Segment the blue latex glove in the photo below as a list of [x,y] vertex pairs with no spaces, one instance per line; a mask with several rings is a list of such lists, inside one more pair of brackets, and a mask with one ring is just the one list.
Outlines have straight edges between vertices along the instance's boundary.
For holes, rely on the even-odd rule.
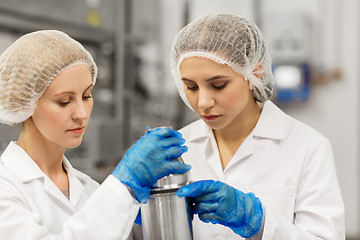
[[220,224],[230,227],[234,232],[244,238],[248,238],[256,234],[261,229],[263,214],[262,205],[259,199],[252,193],[248,193],[246,194],[222,182],[210,180],[205,180],[192,183],[179,189],[176,194],[180,197],[189,197],[193,205],[193,214],[198,214],[200,220],[207,223]]
[[141,211],[141,207],[138,212],[138,214],[134,222],[139,225],[142,225]]
[[187,151],[187,146],[182,146],[185,142],[180,133],[169,128],[158,128],[149,132],[148,132],[135,143],[126,153],[115,169],[112,174],[131,189],[131,191],[136,199],[141,203],[145,203],[149,197],[150,193],[150,187],[159,179],[172,173],[183,173],[188,171],[191,167],[191,166],[175,161],[170,161],[180,156]]

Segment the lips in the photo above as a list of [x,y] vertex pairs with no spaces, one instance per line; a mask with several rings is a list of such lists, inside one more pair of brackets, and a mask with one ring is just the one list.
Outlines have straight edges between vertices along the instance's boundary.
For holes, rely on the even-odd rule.
[[219,117],[221,116],[219,115],[203,115],[203,118],[209,121],[211,121],[215,120]]
[[71,132],[77,134],[82,134],[84,132],[85,128],[85,126],[80,127],[67,130],[69,131],[67,132]]

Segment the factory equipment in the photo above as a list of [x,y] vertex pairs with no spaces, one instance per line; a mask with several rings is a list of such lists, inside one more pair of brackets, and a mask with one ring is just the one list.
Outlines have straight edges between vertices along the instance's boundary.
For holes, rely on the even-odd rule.
[[302,64],[279,64],[273,66],[273,72],[276,88],[276,100],[281,103],[282,102],[288,102],[303,101],[309,98],[310,92],[310,82],[309,65],[304,63]]
[[[128,4],[126,0],[111,0],[107,1],[93,0],[60,1],[52,0],[33,0],[29,1],[17,0],[2,0],[0,4],[0,54],[16,39],[23,34],[40,29],[55,29],[63,31],[81,43],[90,52],[98,66],[99,72],[96,85],[93,91],[94,103],[91,119],[82,144],[78,147],[73,149],[67,149],[66,155],[74,167],[86,173],[99,182],[104,180],[121,158],[128,146],[123,141],[124,120],[127,115],[123,107],[123,86],[124,78],[123,74],[124,42],[124,36],[125,14]],[[5,148],[10,140],[16,140],[21,130],[0,126],[0,151]]]
[[304,12],[284,13],[276,12],[267,15],[264,28],[265,36],[268,42],[269,49],[273,62],[273,70],[275,86],[275,100],[279,103],[297,102],[307,100],[310,94],[311,48],[311,22],[308,14]]

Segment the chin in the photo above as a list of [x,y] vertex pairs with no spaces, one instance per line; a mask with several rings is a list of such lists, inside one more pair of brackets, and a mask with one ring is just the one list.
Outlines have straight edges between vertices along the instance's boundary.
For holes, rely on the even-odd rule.
[[67,149],[72,149],[77,147],[81,144],[77,144],[79,145],[74,145],[66,146]]
[[82,140],[81,138],[79,141],[75,141],[69,142],[66,146],[66,148],[75,148],[79,146],[81,144]]
[[206,121],[205,120],[206,125],[212,129],[217,130],[223,129],[224,127],[224,125],[222,124],[210,123]]

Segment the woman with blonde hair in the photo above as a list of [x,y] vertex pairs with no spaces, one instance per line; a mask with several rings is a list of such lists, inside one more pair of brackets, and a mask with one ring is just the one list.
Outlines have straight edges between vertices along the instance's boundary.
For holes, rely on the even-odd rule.
[[17,141],[12,141],[0,156],[0,239],[14,240],[25,239],[60,239],[85,240],[128,239],[141,202],[147,202],[150,192],[150,187],[160,178],[171,173],[182,173],[189,170],[189,166],[172,160],[187,150],[181,134],[173,130],[164,128],[154,130],[146,134],[131,147],[112,173],[100,186],[88,176],[74,169],[64,155],[65,149],[77,147],[81,142],[88,124],[93,105],[92,92],[97,76],[97,67],[92,57],[81,44],[62,32],[54,30],[44,30],[26,34],[14,42],[0,57],[0,122],[10,125],[22,124],[21,132]]

